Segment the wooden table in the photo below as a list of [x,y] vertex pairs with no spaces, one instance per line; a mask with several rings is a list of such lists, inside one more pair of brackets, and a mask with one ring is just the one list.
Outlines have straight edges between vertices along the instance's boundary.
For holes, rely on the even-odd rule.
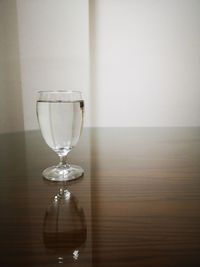
[[[105,128],[95,129],[85,129],[78,146],[71,153],[69,157],[71,162],[81,165],[85,170],[84,178],[65,184],[48,181],[42,178],[41,172],[45,168],[57,162],[57,155],[49,149],[42,139],[39,131],[35,131],[0,135],[0,202],[1,206],[0,225],[0,267],[16,266],[23,267],[67,266],[118,267],[134,266],[139,267],[200,266],[200,128]],[[55,197],[60,188],[67,189],[71,192],[71,198],[55,202]]]

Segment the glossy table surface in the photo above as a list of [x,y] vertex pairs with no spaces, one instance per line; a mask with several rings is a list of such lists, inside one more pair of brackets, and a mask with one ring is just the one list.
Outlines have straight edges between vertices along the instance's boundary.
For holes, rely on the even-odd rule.
[[[85,169],[84,177],[68,183],[50,182],[42,178],[41,174],[43,169],[57,163],[57,156],[44,142],[39,131],[34,131],[0,135],[0,234],[0,267],[18,266],[23,267],[36,266],[86,266],[96,267],[105,266],[118,267],[135,266],[140,267],[147,266],[158,267],[200,266],[200,128],[109,128],[89,129],[85,128],[79,143],[69,155],[70,162],[80,165]],[[59,189],[69,190],[71,194],[64,199],[55,199]]]

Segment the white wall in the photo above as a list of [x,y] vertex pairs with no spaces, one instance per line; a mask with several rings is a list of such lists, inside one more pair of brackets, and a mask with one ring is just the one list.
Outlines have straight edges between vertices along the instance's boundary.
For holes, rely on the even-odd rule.
[[93,113],[92,122],[93,126],[200,126],[200,10],[200,1],[196,0],[90,0],[91,43],[92,97],[92,109]]
[[[35,111],[36,91],[64,89],[71,90],[82,90],[86,102],[86,113],[85,126],[200,126],[200,0],[194,0],[32,0],[0,0],[0,132],[26,130],[38,128]],[[89,52],[90,54],[90,71],[89,68]]]
[[82,91],[85,99],[88,110],[85,121],[87,126],[89,119],[89,54],[88,18],[88,0],[17,0],[18,14],[19,41],[20,45],[21,72],[23,99],[25,130],[38,128],[35,110],[35,101],[37,96],[36,92],[39,90],[77,90]]
[[19,131],[23,130],[23,118],[22,99],[21,88],[20,65],[19,53],[18,38],[17,17],[16,8],[16,0],[0,0],[0,133],[9,132]]

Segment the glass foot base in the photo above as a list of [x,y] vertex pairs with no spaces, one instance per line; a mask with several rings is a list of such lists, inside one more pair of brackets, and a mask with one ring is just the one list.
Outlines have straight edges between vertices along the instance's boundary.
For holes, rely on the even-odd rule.
[[53,166],[48,168],[43,171],[43,177],[49,180],[54,181],[70,181],[76,179],[80,177],[84,174],[84,171],[82,167],[75,165],[65,165],[61,166]]

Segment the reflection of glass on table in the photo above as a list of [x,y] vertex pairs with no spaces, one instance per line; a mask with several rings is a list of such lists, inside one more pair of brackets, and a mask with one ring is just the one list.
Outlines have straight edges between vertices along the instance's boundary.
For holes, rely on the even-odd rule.
[[83,246],[86,240],[87,236],[87,231],[84,212],[82,208],[78,204],[77,198],[67,190],[60,189],[58,194],[54,198],[51,204],[46,211],[44,218],[43,240],[46,248],[56,254],[59,263],[63,262],[65,256],[71,255],[74,260],[78,259],[80,250]]

